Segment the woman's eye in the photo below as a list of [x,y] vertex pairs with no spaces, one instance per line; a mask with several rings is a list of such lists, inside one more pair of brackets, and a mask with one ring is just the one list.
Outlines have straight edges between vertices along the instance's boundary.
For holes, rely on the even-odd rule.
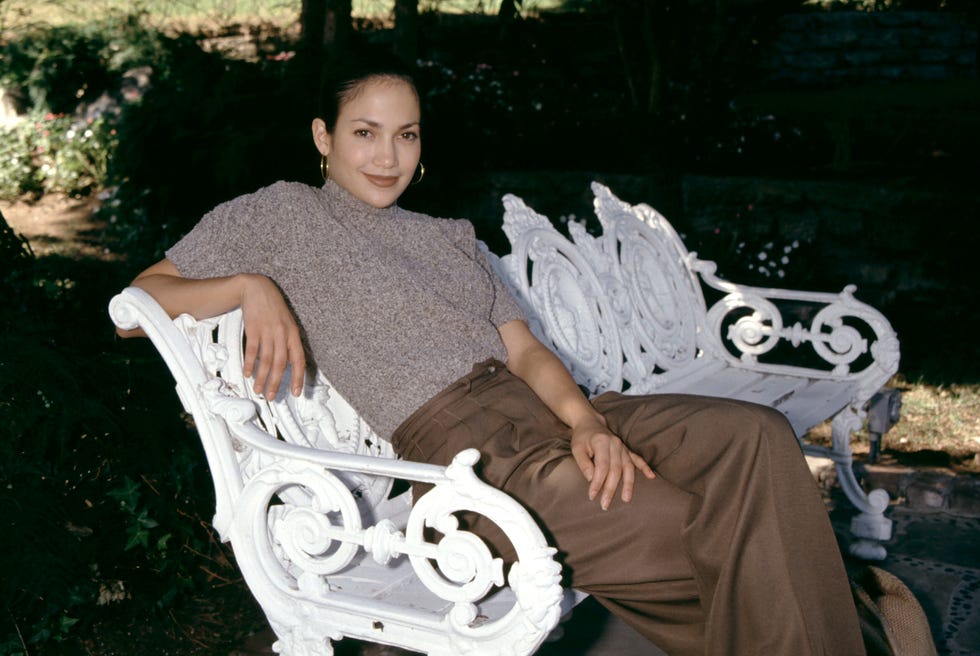
[[355,136],[362,137],[369,137],[371,134],[370,130],[366,129],[357,129],[359,130],[355,130]]
[[406,132],[402,134],[402,138],[407,141],[412,142],[418,139],[419,135],[414,132]]

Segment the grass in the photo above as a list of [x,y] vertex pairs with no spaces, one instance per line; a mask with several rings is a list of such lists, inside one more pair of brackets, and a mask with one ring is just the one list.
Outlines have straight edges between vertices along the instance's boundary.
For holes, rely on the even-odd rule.
[[897,453],[926,452],[942,452],[948,454],[952,465],[956,468],[980,473],[980,385],[959,385],[938,386],[921,383],[898,383],[903,394],[902,419],[884,438],[885,448]]
[[[961,473],[980,474],[980,384],[933,384],[922,381],[909,382],[900,373],[889,384],[902,392],[901,420],[883,437],[881,447],[883,464],[896,464],[946,468]],[[808,435],[808,442],[829,446],[831,434],[830,422],[826,422],[811,429]],[[869,450],[868,434],[862,431],[855,434],[852,441],[852,449],[859,457],[867,454]]]
[[[270,24],[288,26],[298,22],[301,4],[300,0],[0,0],[0,36],[23,27],[40,24],[57,25],[87,22],[103,18],[143,12],[151,25],[175,28],[199,28],[203,26],[225,26],[233,24]],[[500,4],[499,0],[422,0],[419,10],[446,13],[496,13]],[[364,18],[390,17],[393,13],[394,0],[353,0],[353,16]],[[565,0],[524,0],[523,13],[530,15],[538,12],[560,10],[570,3]]]
[[171,27],[177,29],[190,26],[235,24],[239,22],[289,24],[299,21],[300,0],[49,0],[0,0],[0,35],[31,25],[60,25],[84,23],[115,16],[144,13],[150,25],[156,27]]

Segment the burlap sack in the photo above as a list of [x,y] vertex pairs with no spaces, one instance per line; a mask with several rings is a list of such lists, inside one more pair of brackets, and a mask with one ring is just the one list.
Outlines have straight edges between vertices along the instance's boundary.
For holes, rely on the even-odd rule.
[[920,604],[906,585],[893,574],[873,566],[867,566],[851,576],[851,582],[868,656],[936,656],[937,652],[926,616]]

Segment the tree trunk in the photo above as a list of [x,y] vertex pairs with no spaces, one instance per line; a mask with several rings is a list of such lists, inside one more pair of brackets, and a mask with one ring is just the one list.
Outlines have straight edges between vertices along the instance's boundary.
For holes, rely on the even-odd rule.
[[522,0],[502,0],[498,13],[498,16],[504,23],[512,21],[518,16],[518,10],[522,3]]
[[414,63],[418,56],[418,38],[419,34],[418,23],[418,0],[395,0],[395,52],[404,62],[410,65]]
[[301,15],[301,41],[304,47],[314,52],[328,51],[332,54],[341,53],[349,46],[353,32],[352,13],[352,0],[302,0]]
[[317,50],[323,45],[325,19],[328,0],[302,0],[300,20],[301,24],[301,43],[306,49]]
[[325,24],[323,45],[329,50],[341,54],[347,49],[350,44],[353,35],[352,0],[328,0]]

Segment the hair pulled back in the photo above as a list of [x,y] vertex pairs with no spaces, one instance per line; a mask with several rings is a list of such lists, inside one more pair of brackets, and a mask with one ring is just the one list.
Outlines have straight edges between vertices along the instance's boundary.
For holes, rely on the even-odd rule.
[[320,87],[318,115],[325,123],[329,132],[335,131],[339,114],[346,104],[358,96],[368,82],[379,81],[404,82],[410,87],[418,99],[419,94],[410,68],[399,59],[384,51],[362,50],[346,57],[338,62],[328,63],[324,68]]

